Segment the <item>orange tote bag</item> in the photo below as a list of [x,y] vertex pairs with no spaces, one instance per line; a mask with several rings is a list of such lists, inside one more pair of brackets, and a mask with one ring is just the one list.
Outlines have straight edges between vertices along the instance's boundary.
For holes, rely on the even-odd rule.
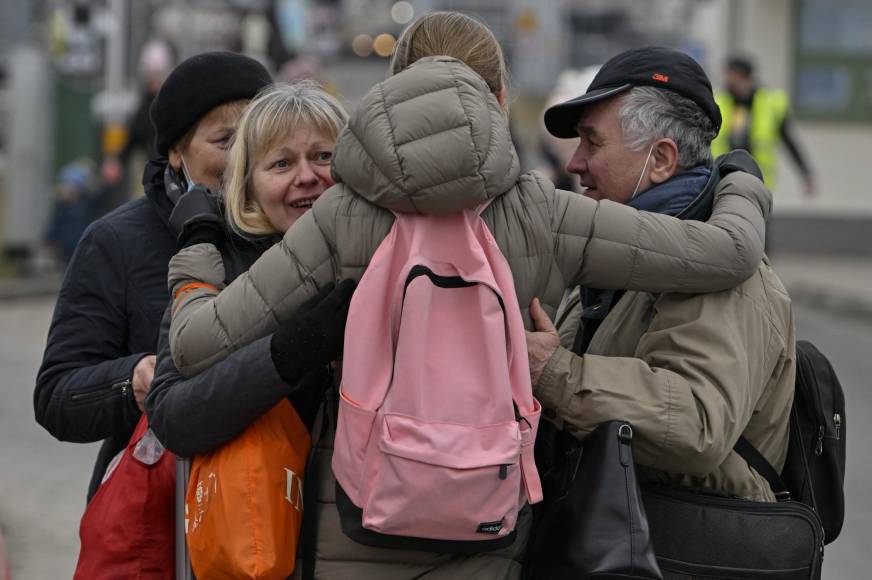
[[215,451],[193,457],[186,499],[186,534],[193,572],[198,580],[270,579],[286,579],[294,569],[303,513],[303,474],[310,447],[310,435],[290,402],[284,399],[235,438]]

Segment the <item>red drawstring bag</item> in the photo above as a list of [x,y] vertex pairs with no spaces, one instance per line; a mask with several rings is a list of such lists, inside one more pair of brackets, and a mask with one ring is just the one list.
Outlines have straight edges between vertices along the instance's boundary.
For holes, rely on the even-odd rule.
[[147,417],[143,414],[127,447],[110,465],[102,483],[86,508],[80,524],[81,547],[74,580],[146,579],[165,580],[174,578],[175,550],[175,456],[163,448],[148,428]]

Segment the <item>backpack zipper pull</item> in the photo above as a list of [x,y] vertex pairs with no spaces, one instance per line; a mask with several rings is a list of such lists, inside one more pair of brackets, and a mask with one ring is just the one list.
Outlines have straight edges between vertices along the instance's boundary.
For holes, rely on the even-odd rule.
[[818,430],[818,436],[815,449],[815,455],[821,455],[823,451],[823,440],[825,432],[825,426],[821,425]]
[[839,413],[835,413],[833,418],[834,422],[835,430],[835,437],[837,440],[840,439],[842,421],[841,420],[841,416]]
[[499,479],[502,480],[506,480],[507,478],[509,465],[507,464],[500,464],[499,467]]

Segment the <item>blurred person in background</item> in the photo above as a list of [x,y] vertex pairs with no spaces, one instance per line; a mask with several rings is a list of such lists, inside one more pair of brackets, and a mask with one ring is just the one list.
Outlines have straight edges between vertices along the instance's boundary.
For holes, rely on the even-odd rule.
[[784,91],[760,85],[754,73],[754,65],[750,59],[734,55],[726,62],[726,91],[716,93],[715,98],[721,111],[723,122],[720,132],[712,144],[712,152],[715,158],[734,149],[744,149],[752,154],[762,170],[767,187],[774,192],[777,178],[777,144],[782,141],[802,175],[805,196],[816,195],[816,185],[811,167],[796,138],[789,112],[789,99]]
[[[785,459],[795,372],[795,333],[790,297],[765,258],[751,278],[732,289],[702,294],[633,292],[581,288],[570,313],[561,323],[563,341],[541,306],[531,309],[537,332],[527,334],[535,392],[547,415],[563,428],[563,445],[570,446],[604,422],[620,418],[630,420],[636,434],[634,449],[640,480],[706,488],[758,501],[776,501],[768,482],[732,449],[742,435],[780,471]],[[744,187],[765,191],[762,181],[743,170],[757,170],[745,151],[734,152],[714,166],[709,147],[722,121],[707,76],[694,59],[678,51],[657,46],[623,52],[604,64],[587,93],[549,109],[545,121],[549,131],[560,139],[581,138],[567,169],[579,176],[588,196],[686,220],[708,220],[715,184],[738,180]]]
[[95,217],[101,199],[100,192],[95,186],[92,169],[86,161],[76,161],[61,168],[56,187],[56,196],[50,222],[44,240],[60,264],[64,267],[69,263],[78,242],[88,226]]
[[268,71],[254,59],[228,52],[211,52],[191,57],[174,69],[151,104],[150,115],[156,134],[157,157],[147,163],[143,177],[146,196],[129,202],[91,224],[82,237],[71,260],[58,297],[34,394],[35,419],[58,440],[76,442],[104,441],[97,458],[88,492],[90,501],[111,459],[126,446],[138,420],[153,377],[160,321],[169,300],[166,282],[169,258],[176,252],[178,231],[171,229],[171,211],[182,194],[193,187],[219,188],[239,116],[247,102],[272,81]]
[[107,202],[107,212],[130,198],[130,185],[126,175],[141,175],[144,164],[141,160],[148,161],[158,156],[155,147],[155,130],[149,118],[149,109],[161,86],[172,70],[174,60],[170,46],[162,40],[151,40],[144,45],[139,60],[139,73],[141,84],[137,108],[127,123],[127,141],[117,156],[106,157],[101,167],[101,177],[105,183],[114,186],[114,194]]

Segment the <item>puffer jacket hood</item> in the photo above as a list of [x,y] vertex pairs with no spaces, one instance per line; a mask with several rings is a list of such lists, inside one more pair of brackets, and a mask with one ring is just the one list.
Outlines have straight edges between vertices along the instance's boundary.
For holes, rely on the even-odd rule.
[[335,148],[333,170],[334,177],[377,206],[396,212],[432,214],[446,214],[476,207],[510,190],[517,182],[520,172],[519,161],[511,139],[508,122],[496,98],[483,79],[462,62],[450,57],[428,57],[418,61],[402,72],[382,82],[369,92],[341,134]]

